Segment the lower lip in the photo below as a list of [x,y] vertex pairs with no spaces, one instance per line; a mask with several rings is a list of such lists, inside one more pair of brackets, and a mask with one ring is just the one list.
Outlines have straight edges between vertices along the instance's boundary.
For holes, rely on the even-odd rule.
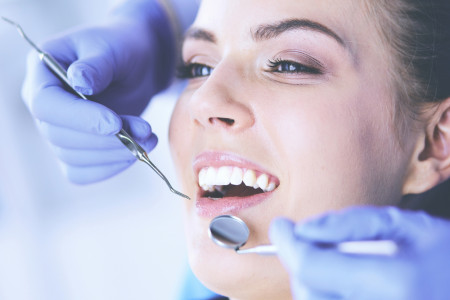
[[196,201],[196,210],[197,214],[203,217],[214,217],[219,215],[228,214],[234,214],[242,210],[255,206],[259,204],[268,198],[274,192],[268,192],[264,193],[258,194],[248,197],[228,197],[216,200],[213,200],[209,198],[202,197],[198,197]]

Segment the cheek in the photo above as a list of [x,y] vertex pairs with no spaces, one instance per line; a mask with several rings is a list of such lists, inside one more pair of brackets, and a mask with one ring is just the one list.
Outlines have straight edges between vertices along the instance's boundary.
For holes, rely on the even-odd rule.
[[309,92],[305,89],[303,93],[296,97],[286,95],[278,97],[283,100],[283,105],[271,105],[270,112],[261,110],[262,119],[273,121],[264,123],[264,129],[271,138],[272,145],[277,145],[274,150],[280,162],[280,167],[283,171],[282,185],[285,196],[284,209],[287,215],[297,220],[309,216],[319,214],[325,211],[338,209],[349,206],[366,204],[377,205],[393,204],[400,198],[401,184],[397,181],[401,176],[401,152],[397,146],[395,132],[391,124],[389,112],[378,98],[374,99],[367,93],[347,92]]
[[174,163],[177,168],[178,175],[181,180],[187,174],[182,174],[181,170],[186,170],[186,165],[190,157],[187,155],[188,151],[184,151],[189,143],[190,138],[190,134],[192,134],[192,131],[190,127],[189,116],[187,108],[188,97],[183,93],[175,106],[171,117],[169,129],[169,141],[171,153]]
[[[196,186],[195,177],[192,168],[192,155],[191,153],[192,147],[191,143],[193,139],[193,130],[187,107],[188,99],[185,92],[183,93],[175,106],[171,117],[169,129],[169,144],[173,161],[176,168],[177,176],[181,184],[182,191],[193,199],[195,191],[194,187]],[[194,205],[193,200],[185,201],[184,202],[187,211],[191,211]]]

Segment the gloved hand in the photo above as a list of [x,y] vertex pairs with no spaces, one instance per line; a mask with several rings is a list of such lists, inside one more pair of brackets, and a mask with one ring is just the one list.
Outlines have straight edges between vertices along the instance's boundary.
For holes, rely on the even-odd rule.
[[[69,82],[77,90],[97,102],[83,100],[66,91],[61,83],[38,58],[35,52],[30,53],[27,65],[27,73],[22,92],[24,100],[37,122],[39,130],[50,141],[62,163],[68,178],[73,182],[83,184],[102,180],[117,174],[136,160],[114,135],[123,127],[148,151],[155,147],[157,140],[148,123],[137,116],[143,111],[152,96],[167,86],[172,76],[175,60],[175,38],[167,16],[163,9],[153,0],[130,1],[111,15],[108,21],[101,25],[73,30],[45,43],[42,47],[67,69]],[[120,14],[121,8],[124,14]]]
[[[308,222],[294,223],[285,219],[277,219],[271,224],[270,234],[271,240],[279,249],[279,257],[290,275],[292,291],[296,299],[302,299],[395,300],[444,300],[450,298],[450,222],[443,219],[435,218],[420,212],[403,211],[392,207],[384,208],[363,207],[349,209],[342,212],[328,214]],[[334,248],[321,247],[316,243],[333,243],[356,240],[371,240],[373,239],[392,239],[398,243],[400,251],[393,257],[369,255],[354,255],[340,253]]]

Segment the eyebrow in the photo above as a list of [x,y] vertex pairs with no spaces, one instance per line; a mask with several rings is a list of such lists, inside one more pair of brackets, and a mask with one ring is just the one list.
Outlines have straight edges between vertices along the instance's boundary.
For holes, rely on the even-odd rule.
[[[344,40],[336,33],[326,26],[308,19],[287,19],[274,24],[263,24],[258,26],[255,30],[251,30],[252,38],[256,41],[261,41],[278,37],[280,35],[288,31],[301,29],[319,32],[328,36],[336,40],[341,46],[346,47]],[[189,39],[201,40],[213,43],[217,43],[217,39],[213,32],[197,27],[190,27],[185,34],[184,40]]]
[[213,43],[216,43],[217,40],[215,35],[211,32],[200,28],[194,27],[190,27],[185,34],[184,40],[188,39],[192,39],[205,41]]
[[278,36],[287,31],[301,29],[314,31],[322,33],[334,39],[341,45],[345,47],[346,46],[343,39],[336,33],[324,25],[307,19],[289,19],[273,24],[264,24],[257,27],[256,31],[252,32],[252,36],[254,40],[258,41],[265,40],[278,37]]

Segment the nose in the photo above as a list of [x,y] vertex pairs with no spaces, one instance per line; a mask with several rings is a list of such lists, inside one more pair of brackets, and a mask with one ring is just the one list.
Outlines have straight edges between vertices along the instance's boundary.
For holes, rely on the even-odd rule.
[[247,100],[247,96],[245,92],[245,84],[242,76],[239,72],[224,64],[216,67],[212,73],[192,95],[189,104],[189,108],[190,114],[194,121],[206,129],[225,130],[237,132],[251,127],[254,123],[254,116],[252,112],[250,104]]

